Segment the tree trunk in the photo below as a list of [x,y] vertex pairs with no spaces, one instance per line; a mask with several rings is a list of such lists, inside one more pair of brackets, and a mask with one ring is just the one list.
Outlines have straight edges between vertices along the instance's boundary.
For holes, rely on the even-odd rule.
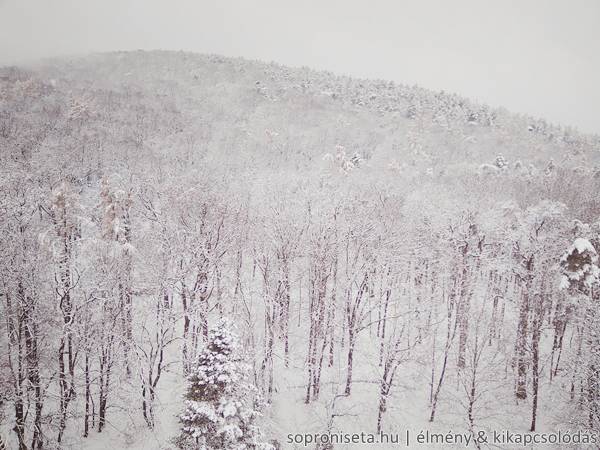
[[354,326],[349,324],[348,331],[349,331],[348,338],[347,368],[347,373],[345,389],[345,395],[351,395],[351,389],[353,373],[353,356],[355,344],[355,339]]
[[527,399],[527,348],[528,321],[529,317],[529,299],[528,284],[522,296],[519,312],[519,320],[518,324],[516,346],[517,368],[517,378],[516,397],[519,399]]
[[90,407],[90,397],[91,399],[90,381],[89,353],[86,350],[85,357],[85,405],[84,426],[84,430],[83,437],[89,437],[89,429]]

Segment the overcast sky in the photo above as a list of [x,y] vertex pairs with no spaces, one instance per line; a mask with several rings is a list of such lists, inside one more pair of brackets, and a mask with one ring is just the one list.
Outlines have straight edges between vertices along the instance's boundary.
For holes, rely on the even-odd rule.
[[273,61],[294,66],[305,66],[364,77],[388,79],[461,94],[493,105],[546,118],[553,122],[576,126],[583,131],[600,133],[600,0],[314,0],[96,0],[0,0],[0,66],[47,56],[78,54],[94,51],[138,49],[180,49]]

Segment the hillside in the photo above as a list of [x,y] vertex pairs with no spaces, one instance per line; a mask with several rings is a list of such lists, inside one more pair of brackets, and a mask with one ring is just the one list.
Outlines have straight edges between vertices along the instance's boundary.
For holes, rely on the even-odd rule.
[[[377,80],[360,80],[329,73],[246,60],[177,52],[136,52],[100,54],[0,69],[0,310],[7,321],[0,334],[0,447],[24,449],[175,448],[188,380],[220,317],[234,322],[249,380],[265,402],[259,422],[265,439],[289,449],[288,433],[383,432],[416,435],[420,432],[462,433],[472,439],[479,430],[546,433],[560,430],[592,434],[600,429],[599,289],[600,213],[600,137],[482,105],[454,95]],[[436,448],[411,441],[409,448]],[[465,448],[462,441],[443,448]],[[472,448],[489,447],[469,441]]]

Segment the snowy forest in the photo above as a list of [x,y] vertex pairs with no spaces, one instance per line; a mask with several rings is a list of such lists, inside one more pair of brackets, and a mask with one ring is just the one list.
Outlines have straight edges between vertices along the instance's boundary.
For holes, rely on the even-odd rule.
[[[600,137],[474,102],[453,94],[379,80],[362,80],[304,68],[181,52],[112,52],[0,69],[0,450],[365,448],[330,444],[289,442],[288,434],[355,432],[378,433],[461,432],[475,436],[480,429],[533,433],[564,431],[600,433]],[[473,442],[469,448],[526,448]],[[568,448],[598,448],[598,444],[582,443]]]

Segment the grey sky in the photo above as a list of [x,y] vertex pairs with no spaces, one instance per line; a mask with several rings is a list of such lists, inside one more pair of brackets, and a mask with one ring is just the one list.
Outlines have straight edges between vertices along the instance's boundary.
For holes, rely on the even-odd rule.
[[0,65],[6,65],[46,56],[124,49],[180,49],[274,61],[294,66],[305,66],[364,77],[388,79],[433,89],[454,92],[497,106],[546,118],[554,122],[575,126],[584,131],[600,133],[600,0],[385,0],[265,0],[162,0],[0,0]]

